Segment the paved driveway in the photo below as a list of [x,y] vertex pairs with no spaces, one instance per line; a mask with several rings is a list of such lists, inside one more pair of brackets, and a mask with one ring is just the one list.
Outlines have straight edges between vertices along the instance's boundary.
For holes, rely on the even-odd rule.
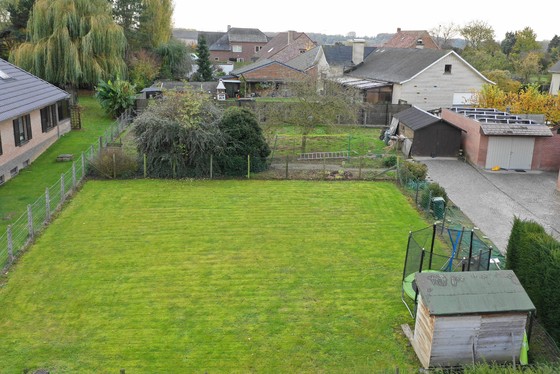
[[501,171],[495,172],[477,169],[464,162],[448,159],[424,159],[418,160],[428,165],[428,177],[444,187],[449,197],[496,246],[502,253],[506,250],[514,216],[535,221],[541,224],[552,235],[560,239],[560,192],[556,191],[557,173],[543,172],[527,172]]

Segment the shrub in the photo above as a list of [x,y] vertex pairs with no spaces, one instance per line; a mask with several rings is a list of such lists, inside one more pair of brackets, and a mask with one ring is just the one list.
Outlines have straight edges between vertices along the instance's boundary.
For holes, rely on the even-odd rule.
[[129,178],[135,175],[138,170],[138,163],[135,157],[125,154],[121,148],[109,147],[103,149],[100,154],[91,161],[91,165],[93,169],[92,173],[101,178]]
[[383,166],[389,168],[395,166],[397,162],[397,156],[395,155],[390,155],[384,158],[383,158],[382,162]]
[[97,87],[95,96],[106,113],[115,118],[121,115],[125,110],[134,106],[136,97],[135,86],[128,81],[117,78],[115,81],[100,81]]
[[227,138],[228,144],[223,153],[216,158],[216,162],[219,169],[222,174],[239,176],[244,175],[247,171],[247,156],[251,155],[251,171],[257,172],[266,170],[268,166],[267,162],[267,158],[270,153],[270,149],[268,145],[256,118],[253,112],[246,108],[238,107],[230,107],[225,112],[218,124],[219,129]]
[[404,161],[402,168],[402,172],[405,173],[408,179],[413,179],[417,181],[421,181],[425,180],[427,175],[428,169],[426,165],[421,163],[414,162],[408,161]]
[[448,202],[448,197],[445,190],[442,186],[437,183],[431,183],[429,184],[428,184],[427,188],[423,190],[421,197],[421,202],[422,206],[426,207],[429,206],[430,202],[430,198],[439,197],[443,197],[446,203]]

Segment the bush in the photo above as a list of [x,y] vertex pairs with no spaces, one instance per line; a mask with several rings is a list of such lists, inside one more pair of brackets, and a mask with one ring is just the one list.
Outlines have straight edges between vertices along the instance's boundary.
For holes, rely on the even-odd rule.
[[135,175],[138,170],[138,163],[136,158],[125,154],[121,148],[116,148],[111,147],[107,148],[104,148],[100,154],[90,162],[93,169],[93,174],[101,178],[105,178],[109,179],[116,178],[129,178]]
[[251,171],[258,172],[266,170],[268,166],[267,162],[267,158],[270,153],[270,149],[263,135],[260,127],[253,112],[246,108],[238,107],[230,107],[225,112],[218,124],[219,129],[227,138],[228,144],[223,153],[216,158],[216,163],[222,175],[237,176],[241,176],[247,174],[247,156],[251,155]]
[[117,78],[115,81],[100,81],[97,87],[95,96],[106,113],[115,118],[119,117],[125,110],[134,106],[136,97],[135,86],[128,81]]
[[426,179],[427,174],[428,170],[427,165],[420,163],[408,161],[404,161],[401,172],[403,172],[408,179],[413,179],[417,181],[422,181]]
[[383,166],[389,168],[395,166],[397,162],[397,156],[395,155],[390,155],[384,158],[383,158],[382,162]]
[[421,204],[425,207],[429,206],[430,202],[430,198],[443,197],[446,203],[448,202],[448,197],[444,188],[437,183],[429,183],[427,188],[423,190],[421,197]]

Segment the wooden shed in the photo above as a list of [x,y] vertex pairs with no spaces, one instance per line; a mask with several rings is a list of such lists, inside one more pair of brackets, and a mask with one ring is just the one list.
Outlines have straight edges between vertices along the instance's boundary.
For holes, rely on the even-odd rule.
[[401,139],[404,138],[402,150],[406,157],[458,157],[461,144],[462,129],[440,118],[417,107],[413,106],[412,107],[396,114],[394,116],[398,121],[398,134]]
[[510,270],[496,271],[464,272],[458,273],[420,273],[416,275],[416,283],[419,295],[414,332],[407,325],[403,325],[403,329],[410,341],[421,363],[424,368],[439,367],[451,367],[482,362],[490,362],[505,363],[519,360],[527,324],[531,313],[536,309],[514,273]]

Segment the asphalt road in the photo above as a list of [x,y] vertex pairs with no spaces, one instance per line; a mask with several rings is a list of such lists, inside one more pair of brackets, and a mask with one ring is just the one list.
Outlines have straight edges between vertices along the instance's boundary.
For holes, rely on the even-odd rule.
[[503,254],[506,249],[514,217],[537,221],[551,234],[560,240],[560,192],[556,191],[557,173],[541,172],[490,171],[478,169],[464,162],[452,159],[422,159],[418,160],[428,165],[428,178],[438,183],[444,187],[449,197],[469,218],[495,245]]

